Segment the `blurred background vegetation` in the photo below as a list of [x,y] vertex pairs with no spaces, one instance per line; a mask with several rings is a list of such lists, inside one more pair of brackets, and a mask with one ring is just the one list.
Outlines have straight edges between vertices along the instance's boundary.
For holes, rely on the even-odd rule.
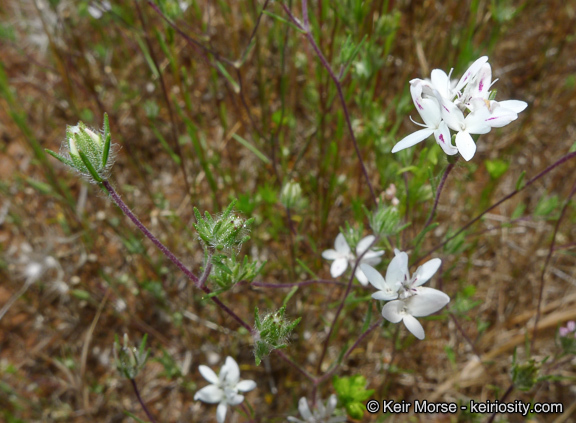
[[[44,147],[57,151],[64,138],[65,127],[80,121],[99,129],[105,112],[109,114],[114,142],[122,146],[110,179],[135,214],[197,274],[205,258],[193,228],[193,206],[218,214],[235,198],[239,212],[256,220],[243,252],[266,264],[258,280],[282,284],[329,276],[329,263],[320,259],[345,223],[369,226],[364,210],[373,204],[350,138],[334,84],[304,36],[289,24],[279,1],[157,0],[154,7],[147,1],[4,0],[0,5],[0,274],[0,418],[7,422],[134,421],[124,410],[144,418],[127,383],[116,372],[110,353],[115,334],[129,333],[136,343],[147,332],[153,357],[137,380],[152,412],[162,422],[212,421],[215,408],[192,401],[194,393],[205,384],[197,369],[200,363],[217,369],[229,354],[241,365],[242,378],[258,380],[258,389],[247,395],[259,421],[284,421],[287,415],[296,415],[298,397],[310,394],[300,375],[273,355],[259,368],[254,363],[250,336],[211,303],[139,233],[98,188],[83,181],[44,153]],[[471,1],[317,0],[309,4],[314,39],[335,71],[342,72],[342,85],[358,143],[378,198],[389,205],[385,190],[395,184],[402,220],[411,225],[391,241],[395,247],[409,250],[426,220],[447,159],[432,139],[393,156],[391,146],[416,128],[407,116],[417,119],[408,90],[410,79],[428,77],[435,67],[460,75],[473,60],[485,54],[490,58],[499,99],[519,99],[530,104],[516,122],[481,137],[472,162],[459,161],[447,181],[435,219],[440,224],[422,238],[421,256],[505,195],[575,149],[576,79],[576,5],[570,1]],[[419,343],[402,327],[386,324],[368,337],[344,364],[340,375],[365,375],[376,399],[466,401],[500,398],[509,386],[513,349],[521,360],[557,357],[556,327],[576,317],[576,216],[573,199],[553,232],[575,182],[574,161],[568,161],[489,213],[433,255],[443,260],[442,272],[431,282],[452,296],[451,309],[425,323],[427,339]],[[303,318],[286,353],[313,372],[342,290],[312,284],[299,290],[288,306],[287,316]],[[565,415],[537,415],[535,421],[571,421],[575,420],[574,362],[567,359],[543,367],[542,374],[561,376],[541,383],[529,392],[513,391],[507,400],[562,401]],[[379,314],[367,288],[355,287],[331,341],[326,367],[359,336],[363,323]],[[287,289],[265,290],[243,284],[219,297],[250,323],[254,309],[275,310],[282,304]],[[299,182],[306,202],[289,210],[279,202],[281,187],[291,181]],[[462,413],[456,416],[416,415],[414,421],[485,421],[488,417]],[[532,332],[541,288],[543,293],[539,332],[532,348],[525,342]],[[364,416],[375,421],[407,421],[408,416]],[[300,2],[285,0],[282,4],[301,17]],[[495,421],[525,421],[522,417],[504,414]],[[323,399],[334,392],[329,383],[320,388]],[[245,421],[238,412],[228,421]]]

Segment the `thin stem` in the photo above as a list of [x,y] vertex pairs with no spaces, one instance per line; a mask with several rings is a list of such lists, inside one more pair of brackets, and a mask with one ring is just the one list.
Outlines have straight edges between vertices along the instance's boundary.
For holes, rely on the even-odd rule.
[[346,300],[351,290],[356,271],[358,266],[362,260],[363,256],[367,253],[378,240],[378,237],[375,238],[365,251],[356,259],[348,282],[347,288],[343,296],[335,315],[333,320],[328,334],[324,343],[323,349],[317,366],[317,372],[320,373],[322,363],[324,359],[330,339],[335,327],[336,323],[343,308]]
[[175,149],[180,158],[180,166],[184,179],[184,183],[187,193],[191,195],[192,191],[188,179],[183,152],[179,142],[175,119],[164,78],[161,68],[154,52],[151,40],[147,30],[147,25],[139,5],[139,1],[135,1],[136,10],[140,20],[141,21],[144,34],[144,38],[149,50],[150,57],[158,73],[158,77],[162,90],[163,95],[167,108],[171,125],[171,132]]
[[360,335],[360,336],[354,343],[346,352],[343,357],[341,361],[331,369],[327,371],[324,375],[317,379],[316,383],[317,385],[323,382],[333,375],[336,371],[341,365],[350,355],[354,349],[356,349],[361,342],[375,329],[382,324],[383,320],[385,320],[381,316],[377,321],[372,324],[367,330]]
[[147,407],[140,395],[135,379],[130,379],[133,388],[139,402],[141,406],[146,414],[148,418],[152,423],[156,423],[155,419],[150,412]]
[[446,168],[439,185],[437,188],[436,195],[432,210],[431,210],[428,218],[422,230],[423,231],[428,227],[432,220],[435,214],[439,201],[440,196],[448,176],[455,166],[456,163],[460,156],[457,156],[455,161],[448,164],[447,168]]
[[282,350],[277,349],[273,351],[276,353],[276,354],[300,373],[310,380],[314,382],[316,381],[316,378],[312,375],[296,362],[285,354]]
[[[519,193],[554,169],[576,156],[576,152],[572,152],[564,156],[534,177],[527,181],[523,187],[516,189],[481,213],[465,225],[453,235],[427,252],[424,257],[429,255],[445,245],[476,222],[486,214],[514,196]],[[420,257],[415,261],[417,262],[423,257]]]
[[454,313],[450,311],[449,314],[456,326],[458,330],[470,346],[474,353],[479,358],[481,357],[481,353],[476,349],[476,347],[472,341],[466,333],[458,321]]
[[342,85],[336,74],[334,72],[331,66],[319,48],[315,41],[310,28],[308,17],[307,1],[303,0],[302,3],[304,24],[301,24],[288,8],[282,4],[283,8],[297,27],[304,31],[304,35],[307,39],[324,67],[333,81],[337,90],[347,125],[348,130],[352,139],[353,143],[359,162],[363,174],[370,191],[373,201],[377,206],[377,199],[371,182],[366,168],[362,159],[358,143],[353,130],[350,115],[342,89]]
[[333,280],[325,280],[321,279],[319,280],[308,280],[300,282],[292,283],[275,283],[257,282],[253,282],[249,285],[262,288],[291,288],[295,286],[301,287],[316,284],[337,285],[342,286],[346,286],[349,284]]
[[115,203],[130,220],[136,225],[138,229],[158,247],[170,261],[171,261],[190,279],[198,286],[199,280],[176,256],[159,240],[146,228],[123,201],[106,179],[102,184],[109,193]]
[[[122,200],[108,181],[103,181],[102,184],[108,191],[113,200],[123,212],[138,228],[149,239],[164,253],[166,257],[176,265],[188,278],[194,282],[196,286],[203,290],[206,294],[211,294],[212,292],[209,288],[204,285],[200,285],[200,280],[163,244],[145,227]],[[229,308],[225,305],[216,297],[212,295],[211,300],[235,320],[252,334],[252,327],[237,315]],[[211,263],[207,263],[207,268],[211,267]],[[208,274],[205,273],[207,279]]]
[[541,274],[541,278],[538,301],[537,311],[534,324],[534,331],[533,329],[534,336],[531,341],[531,349],[533,349],[534,344],[537,334],[537,326],[540,318],[541,312],[541,307],[543,299],[543,294],[545,282],[544,277],[550,261],[555,245],[557,232],[558,232],[560,224],[564,217],[567,209],[570,204],[572,198],[576,192],[576,179],[571,191],[566,200],[559,217],[555,225],[552,237],[552,241],[547,255],[543,269]]
[[[514,388],[514,384],[511,384],[508,388],[507,390],[499,401],[502,402],[504,402],[513,390]],[[495,418],[497,413],[495,411],[490,417],[487,422],[487,423],[491,423],[493,422]]]

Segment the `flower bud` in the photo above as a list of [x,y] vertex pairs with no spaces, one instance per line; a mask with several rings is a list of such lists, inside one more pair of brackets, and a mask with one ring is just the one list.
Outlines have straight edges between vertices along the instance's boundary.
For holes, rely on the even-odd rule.
[[113,161],[113,154],[109,154],[111,150],[110,131],[107,114],[104,115],[104,127],[102,132],[95,131],[88,128],[83,122],[79,122],[76,126],[67,126],[66,133],[66,142],[62,145],[61,156],[47,149],[46,152],[80,173],[85,176],[91,181],[100,183],[108,177],[108,173]]
[[280,196],[280,203],[287,208],[294,209],[300,209],[306,207],[306,199],[302,195],[302,189],[299,183],[292,180],[283,186]]

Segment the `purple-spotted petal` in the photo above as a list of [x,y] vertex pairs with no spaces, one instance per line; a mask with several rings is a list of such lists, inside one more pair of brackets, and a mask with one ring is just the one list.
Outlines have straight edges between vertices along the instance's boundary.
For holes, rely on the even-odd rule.
[[451,138],[450,131],[448,127],[445,122],[441,122],[438,128],[434,133],[436,141],[447,155],[454,155],[458,153],[458,149],[451,143]]
[[455,91],[459,91],[467,84],[475,78],[482,67],[488,60],[488,56],[483,56],[475,61],[466,71],[461,78],[456,86]]

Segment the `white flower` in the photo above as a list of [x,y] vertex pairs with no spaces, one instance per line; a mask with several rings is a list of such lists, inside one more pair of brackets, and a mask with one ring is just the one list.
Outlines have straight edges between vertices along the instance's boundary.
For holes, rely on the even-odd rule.
[[456,147],[465,160],[469,161],[474,156],[476,149],[476,145],[471,134],[485,134],[491,131],[491,127],[486,120],[491,119],[491,113],[487,106],[477,108],[465,117],[461,110],[453,103],[442,98],[441,111],[442,117],[450,129],[458,132],[455,139]]
[[194,400],[198,400],[212,404],[218,403],[216,414],[218,423],[224,423],[228,405],[237,406],[244,400],[244,396],[237,392],[247,392],[256,388],[256,383],[251,380],[240,380],[239,367],[235,360],[231,357],[227,357],[225,363],[222,367],[218,376],[214,371],[208,367],[203,365],[199,365],[199,370],[203,377],[211,384],[198,391],[194,396]]
[[425,81],[418,79],[410,81],[411,86],[410,89],[413,100],[418,112],[426,124],[423,125],[413,121],[416,124],[425,128],[409,135],[397,143],[392,149],[392,153],[399,151],[412,146],[424,140],[434,133],[436,141],[448,155],[454,155],[459,151],[451,143],[450,131],[446,124],[442,119],[440,105],[438,101],[435,97],[423,95],[424,88],[428,88],[432,92],[432,86]]
[[[491,67],[487,56],[483,56],[475,61],[466,71],[458,82],[450,80],[452,69],[449,74],[439,69],[433,69],[430,80],[415,79],[410,81],[412,98],[417,109],[425,123],[424,128],[409,135],[397,143],[392,149],[393,153],[412,146],[434,134],[437,142],[447,155],[453,155],[459,152],[468,162],[474,155],[477,148],[471,134],[484,134],[490,132],[493,127],[502,127],[517,119],[519,113],[527,107],[527,103],[516,100],[510,100],[499,102],[492,99],[490,89],[493,84]],[[454,146],[451,139],[450,129],[457,132]]]
[[420,266],[411,278],[408,269],[408,254],[395,249],[395,255],[388,267],[385,280],[375,269],[370,266],[363,264],[362,269],[367,276],[370,283],[379,290],[371,296],[375,299],[387,301],[382,310],[382,317],[393,323],[397,323],[402,320],[409,331],[419,339],[424,339],[424,331],[422,326],[415,317],[422,317],[436,312],[446,305],[451,300],[446,294],[436,289],[420,287],[425,283],[435,274],[441,264],[441,260],[436,258],[429,261]]
[[346,422],[346,416],[341,416],[333,417],[332,415],[337,403],[337,399],[336,395],[331,395],[326,404],[326,406],[323,405],[322,401],[318,401],[317,408],[313,411],[310,410],[308,403],[305,397],[300,398],[298,408],[303,420],[293,417],[288,417],[288,421],[298,423],[335,423]]
[[375,239],[373,235],[368,236],[360,240],[356,248],[356,255],[353,254],[343,234],[339,233],[335,241],[335,249],[330,249],[326,250],[322,253],[322,257],[328,260],[334,260],[331,266],[330,272],[332,277],[336,278],[343,274],[349,265],[354,268],[356,257],[360,256],[365,252],[360,261],[359,265],[356,269],[355,276],[361,284],[365,286],[368,284],[368,280],[360,268],[360,264],[365,263],[373,266],[378,264],[381,260],[380,256],[385,252],[383,251],[375,251],[368,249]]

